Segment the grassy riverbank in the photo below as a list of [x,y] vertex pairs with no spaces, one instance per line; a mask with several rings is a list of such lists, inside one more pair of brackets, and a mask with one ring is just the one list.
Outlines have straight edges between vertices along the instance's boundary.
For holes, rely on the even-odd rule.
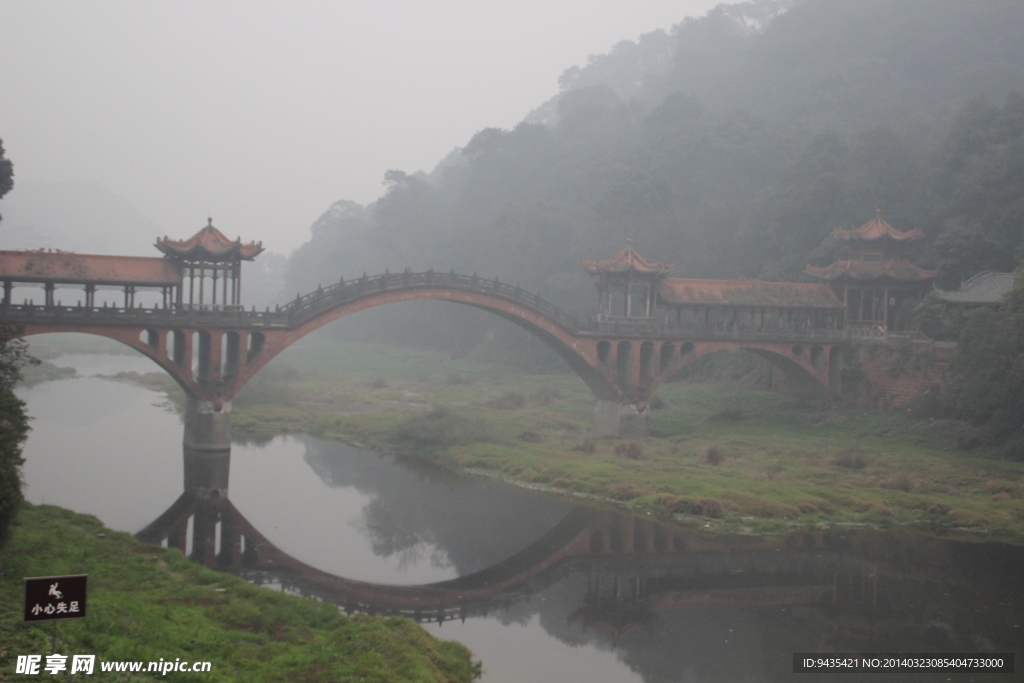
[[441,463],[523,483],[644,508],[687,523],[764,531],[799,523],[925,524],[1008,537],[1024,537],[1024,464],[1001,459],[992,449],[958,450],[974,438],[969,426],[948,421],[915,420],[907,415],[831,407],[773,393],[723,385],[675,382],[660,389],[652,415],[653,436],[634,443],[588,437],[594,401],[583,383],[573,374],[530,375],[470,359],[450,360],[442,354],[313,339],[304,340],[272,363],[234,402],[233,426],[236,436],[260,440],[284,432],[305,431],[322,438],[352,440],[425,456]]
[[[470,681],[474,671],[467,648],[457,643],[438,641],[412,621],[395,618],[345,617],[332,605],[267,590],[187,561],[180,552],[137,542],[130,535],[105,529],[96,518],[49,506],[25,506],[11,542],[0,554],[0,680],[34,680],[39,677],[13,674],[17,654],[49,654],[52,623],[22,624],[23,577],[89,573],[88,617],[59,624],[56,652],[63,654],[96,654],[99,661],[210,661],[211,673],[172,673],[176,681],[400,681],[445,682]],[[160,680],[160,675],[100,674],[98,662],[95,670],[101,680]]]

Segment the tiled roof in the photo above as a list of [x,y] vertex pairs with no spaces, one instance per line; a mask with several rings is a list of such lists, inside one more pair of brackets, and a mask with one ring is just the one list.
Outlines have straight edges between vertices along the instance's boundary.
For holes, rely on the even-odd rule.
[[624,273],[631,270],[639,273],[660,275],[669,272],[674,268],[674,264],[660,263],[651,263],[632,248],[631,240],[627,240],[627,246],[610,260],[602,261],[597,260],[593,261],[582,260],[581,265],[586,271],[592,274],[605,273]]
[[162,239],[158,238],[155,246],[162,252],[168,255],[193,260],[215,261],[244,260],[252,260],[263,251],[262,243],[253,242],[243,245],[240,238],[232,241],[212,225],[212,217],[207,225],[191,237],[185,240],[171,240],[166,237]]
[[841,260],[824,267],[806,266],[804,271],[811,276],[831,281],[842,277],[846,277],[854,280],[874,280],[887,278],[898,281],[911,282],[930,280],[938,275],[938,271],[925,269],[918,266],[905,259],[899,260],[866,261],[858,260]]
[[658,291],[662,299],[671,306],[680,304],[790,308],[810,308],[831,309],[842,308],[843,304],[827,284],[765,282],[753,280],[714,280],[667,278],[658,283]]
[[0,279],[26,283],[49,282],[71,284],[94,284],[148,286],[177,286],[181,280],[176,263],[165,258],[76,254],[63,252],[40,251],[0,251]]
[[831,234],[838,239],[846,241],[854,240],[863,241],[869,241],[886,238],[898,241],[914,240],[923,237],[923,232],[919,229],[903,232],[894,228],[880,217],[880,210],[878,210],[874,219],[855,229],[849,230],[834,228]]
[[996,306],[1001,305],[1004,295],[1013,287],[1016,275],[1013,273],[989,271],[985,271],[974,276],[963,283],[957,291],[947,291],[937,290],[936,295],[946,303],[981,306]]

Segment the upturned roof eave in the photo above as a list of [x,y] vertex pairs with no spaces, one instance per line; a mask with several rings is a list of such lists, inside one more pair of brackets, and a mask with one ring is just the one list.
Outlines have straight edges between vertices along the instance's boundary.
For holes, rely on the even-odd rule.
[[233,260],[252,260],[264,250],[261,243],[253,242],[243,244],[240,238],[231,241],[212,225],[212,218],[209,223],[189,238],[182,240],[173,240],[166,238],[158,238],[154,246],[167,256],[181,259],[200,260],[214,263]]
[[609,260],[580,260],[580,266],[589,273],[593,275],[605,274],[621,274],[633,272],[638,274],[660,276],[672,271],[675,265],[666,263],[652,263],[637,252],[632,246],[632,240],[628,238],[626,247]]

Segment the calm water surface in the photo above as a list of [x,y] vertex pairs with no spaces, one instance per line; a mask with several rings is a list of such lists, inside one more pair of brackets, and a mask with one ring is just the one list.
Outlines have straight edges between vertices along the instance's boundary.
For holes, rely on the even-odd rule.
[[[423,623],[434,634],[466,643],[484,663],[486,681],[791,681],[791,655],[798,651],[1023,652],[1024,594],[1020,580],[1024,554],[1017,548],[991,543],[946,542],[913,534],[831,530],[769,539],[705,536],[619,515],[582,509],[560,500],[453,473],[420,462],[302,436],[277,438],[263,445],[234,444],[231,457],[230,500],[240,521],[294,565],[286,572],[262,568],[247,575],[277,587],[376,611],[419,611],[439,594],[463,596],[457,601],[421,610],[423,620],[444,613],[467,618]],[[85,376],[20,390],[35,421],[25,450],[27,498],[94,514],[113,528],[136,533],[166,511],[182,494],[182,425],[159,394],[94,376],[126,370],[152,371],[148,359],[114,356],[66,356],[58,361]],[[870,675],[871,680],[947,680],[937,674]],[[799,680],[851,680],[850,676],[800,675]],[[950,680],[1019,680],[1011,676],[987,675]]]

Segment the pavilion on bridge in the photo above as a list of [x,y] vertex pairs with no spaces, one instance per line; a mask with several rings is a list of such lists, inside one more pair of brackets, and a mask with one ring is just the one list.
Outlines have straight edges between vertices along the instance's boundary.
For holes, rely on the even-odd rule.
[[843,303],[827,284],[768,282],[744,279],[727,280],[672,278],[666,276],[675,267],[671,264],[650,262],[636,251],[629,240],[625,248],[609,260],[581,261],[581,266],[589,273],[598,277],[597,287],[600,298],[597,322],[645,322],[670,326],[733,329],[794,328],[834,328],[842,323]]
[[156,246],[166,256],[148,257],[79,254],[57,250],[0,251],[0,281],[3,285],[3,305],[12,305],[14,287],[41,287],[44,292],[42,306],[62,305],[56,295],[63,290],[84,290],[84,300],[77,304],[95,308],[97,291],[108,290],[123,291],[123,308],[136,308],[136,295],[143,292],[158,293],[164,308],[196,308],[228,310],[239,308],[241,300],[241,260],[253,260],[264,249],[260,243],[243,244],[240,239],[231,241],[213,226],[211,218],[206,226],[187,240],[157,239]]
[[878,209],[875,218],[858,228],[850,230],[835,228],[832,232],[834,237],[848,243],[848,257],[823,267],[806,266],[805,273],[827,281],[842,301],[846,311],[845,325],[852,327],[876,327],[888,330],[900,328],[902,321],[897,319],[896,312],[904,301],[919,300],[932,289],[932,283],[939,271],[921,268],[908,259],[907,250],[910,243],[924,236],[922,230],[899,231],[883,220]]
[[[186,240],[157,239],[155,246],[177,265],[182,281],[178,289],[175,303],[178,307],[203,308],[228,308],[240,306],[241,286],[241,260],[251,261],[264,250],[261,243],[242,244],[240,237],[233,242],[212,225],[212,217],[207,226]],[[183,299],[184,279],[188,275],[188,304]],[[205,283],[210,280],[210,299],[207,303]],[[222,290],[220,304],[217,299],[218,279]],[[198,278],[198,293],[196,285]]]

